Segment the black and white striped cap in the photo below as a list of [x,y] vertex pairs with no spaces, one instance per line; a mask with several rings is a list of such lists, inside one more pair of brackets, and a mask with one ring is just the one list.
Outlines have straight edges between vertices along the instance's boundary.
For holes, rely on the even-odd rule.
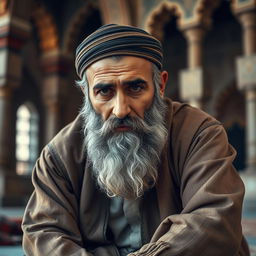
[[79,77],[82,78],[84,72],[88,66],[97,61],[101,59],[117,55],[126,56],[130,56],[141,57],[146,59],[152,62],[157,65],[160,70],[162,69],[162,60],[163,56],[162,52],[162,46],[160,42],[154,37],[145,31],[136,27],[121,25],[113,24],[109,24],[101,27],[84,39],[80,45],[76,48],[75,64],[76,70]]

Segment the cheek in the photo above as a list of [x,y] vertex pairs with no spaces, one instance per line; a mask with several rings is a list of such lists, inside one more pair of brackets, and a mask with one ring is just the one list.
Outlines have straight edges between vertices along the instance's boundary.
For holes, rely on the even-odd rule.
[[97,114],[101,115],[102,119],[105,121],[108,117],[109,116],[110,108],[107,103],[101,103],[93,99],[91,101],[92,106],[94,110]]
[[144,115],[147,110],[151,107],[153,101],[153,97],[154,96],[150,97],[136,101],[134,103],[134,109],[137,114],[138,115],[142,118],[144,118]]

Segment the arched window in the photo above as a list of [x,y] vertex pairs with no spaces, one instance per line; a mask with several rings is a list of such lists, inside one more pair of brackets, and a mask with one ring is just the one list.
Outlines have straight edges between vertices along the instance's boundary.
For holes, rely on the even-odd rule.
[[26,175],[30,174],[32,170],[38,155],[38,115],[35,109],[31,103],[27,103],[20,106],[17,111],[16,126],[16,173],[19,175]]

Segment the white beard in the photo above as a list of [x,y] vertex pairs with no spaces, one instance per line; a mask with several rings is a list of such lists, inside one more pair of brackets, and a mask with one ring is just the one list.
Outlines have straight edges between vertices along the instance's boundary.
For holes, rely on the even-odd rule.
[[86,98],[81,113],[84,118],[84,123],[85,145],[88,157],[92,163],[93,173],[97,180],[99,187],[106,192],[108,196],[119,196],[128,199],[134,199],[142,196],[144,192],[155,185],[158,175],[158,167],[161,153],[167,138],[167,131],[164,124],[164,118],[166,110],[165,104],[159,94],[155,94],[154,100],[150,109],[146,111],[144,120],[138,117],[134,118],[126,117],[121,123],[133,127],[132,131],[120,132],[113,132],[116,127],[120,124],[120,119],[112,117],[103,122],[101,116],[96,114],[91,105],[90,101]]

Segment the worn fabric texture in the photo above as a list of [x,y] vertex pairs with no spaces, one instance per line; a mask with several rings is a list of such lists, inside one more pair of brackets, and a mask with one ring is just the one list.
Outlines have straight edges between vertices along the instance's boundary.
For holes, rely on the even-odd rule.
[[[241,222],[241,213],[244,190],[244,186],[232,163],[236,154],[233,148],[228,144],[226,134],[221,124],[210,116],[199,110],[184,104],[176,103],[166,99],[169,110],[166,117],[169,133],[169,137],[164,149],[159,167],[159,176],[157,184],[154,188],[144,194],[142,198],[142,248],[128,256],[181,256],[224,256],[249,255],[248,247],[242,235]],[[89,159],[86,156],[86,151],[83,147],[82,119],[79,115],[76,120],[61,131],[44,149],[33,171],[33,182],[35,189],[26,208],[22,226],[24,231],[23,244],[24,250],[27,256],[58,255],[95,256],[118,256],[118,251],[108,235],[107,223],[109,214],[109,199],[104,193],[100,192],[93,177]]]

